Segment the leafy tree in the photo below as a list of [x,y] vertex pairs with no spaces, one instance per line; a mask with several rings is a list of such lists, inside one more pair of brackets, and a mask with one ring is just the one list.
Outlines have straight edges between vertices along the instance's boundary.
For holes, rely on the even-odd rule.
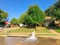
[[60,10],[60,0],[59,0],[54,4],[56,7],[57,10],[59,8]]
[[51,16],[55,17],[56,16],[55,12],[56,14],[56,10],[54,5],[50,7],[45,11],[47,15],[47,16]]
[[25,19],[27,15],[25,12],[24,14],[22,14],[19,18],[19,22],[24,24],[25,20]]
[[0,9],[0,26],[3,26],[4,27],[5,25],[4,21],[6,20],[8,16],[7,12],[3,11]]
[[31,27],[32,27],[42,24],[45,18],[45,16],[44,12],[42,12],[40,8],[36,5],[32,5],[34,6],[30,6],[26,13],[26,14],[23,20],[23,23]]
[[59,21],[60,19],[60,0],[58,0],[55,4],[56,12],[56,16]]
[[60,20],[60,9],[59,9],[55,12],[57,13],[56,17],[58,18],[55,19]]
[[19,24],[19,20],[15,18],[12,18],[10,22],[11,24],[18,25]]
[[60,12],[59,14],[60,10],[60,0],[59,0],[53,5],[49,7],[51,8],[49,8],[45,11],[47,15],[47,16],[51,16],[56,18],[56,19],[60,20]]
[[0,9],[0,22],[5,21],[5,18],[6,20],[8,16],[7,12],[3,11]]

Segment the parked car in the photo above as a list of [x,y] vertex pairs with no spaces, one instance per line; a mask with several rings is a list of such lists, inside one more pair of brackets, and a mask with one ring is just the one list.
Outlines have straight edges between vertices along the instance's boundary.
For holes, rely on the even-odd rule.
[[24,24],[21,24],[18,26],[23,27],[24,27]]
[[27,25],[22,24],[18,25],[21,27],[19,28],[27,27]]

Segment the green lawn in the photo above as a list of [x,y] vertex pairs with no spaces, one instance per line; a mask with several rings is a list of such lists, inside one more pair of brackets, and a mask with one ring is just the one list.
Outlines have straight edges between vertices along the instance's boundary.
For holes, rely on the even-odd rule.
[[60,33],[60,28],[54,30],[59,33]]
[[34,29],[22,28],[11,30],[10,29],[7,33],[7,29],[6,31],[0,31],[0,35],[8,35],[6,36],[11,35],[31,35],[31,34],[34,30],[36,34],[36,36],[58,36],[56,34],[52,34],[48,29],[44,28],[40,27],[42,28],[36,29]]
[[11,30],[7,33],[14,33],[19,32],[17,33],[22,32],[31,32],[35,29],[31,29],[21,28],[19,29]]
[[[37,29],[37,30],[33,29],[21,28],[20,29],[12,30],[11,29],[8,33],[8,35],[13,35],[11,34],[16,35],[13,33],[16,33],[18,35],[29,35],[35,30],[36,34],[36,36],[58,36],[56,34],[52,34],[49,30],[45,28]],[[42,34],[41,35],[41,33],[42,33]],[[44,35],[44,33],[45,33],[45,34]]]
[[39,34],[36,36],[58,36],[55,34]]
[[34,31],[35,30],[36,33],[50,33],[49,30],[45,29],[47,28],[41,30],[39,29],[35,29],[37,30],[33,29],[29,29],[25,28],[19,28],[21,29],[11,30],[7,33],[9,33],[20,32],[26,32],[30,33]]

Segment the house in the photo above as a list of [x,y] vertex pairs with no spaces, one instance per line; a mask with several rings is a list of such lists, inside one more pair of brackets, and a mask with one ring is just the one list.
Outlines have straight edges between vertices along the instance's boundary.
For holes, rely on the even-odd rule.
[[51,27],[55,26],[54,21],[56,19],[49,16],[47,16],[44,21],[43,26],[47,27]]
[[55,20],[57,19],[49,16],[47,16],[44,21],[43,26],[48,27],[60,27],[60,20]]
[[49,25],[52,21],[51,22],[51,17],[46,17],[44,21],[43,26],[48,27]]
[[21,23],[20,25],[19,23],[19,26],[20,28],[25,27],[27,27],[27,25],[25,25]]
[[60,20],[55,20],[54,23],[56,26],[56,27],[60,27]]

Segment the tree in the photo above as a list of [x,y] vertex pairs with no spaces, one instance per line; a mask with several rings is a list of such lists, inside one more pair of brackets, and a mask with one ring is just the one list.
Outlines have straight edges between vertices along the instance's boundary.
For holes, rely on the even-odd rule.
[[7,19],[8,15],[7,12],[3,11],[0,9],[0,22],[6,21],[4,20]]
[[60,9],[59,9],[55,12],[57,13],[56,16],[57,18],[55,19],[60,20]]
[[56,16],[55,12],[56,14],[56,10],[54,5],[50,7],[45,11],[48,17],[49,16],[55,17]]
[[56,16],[59,21],[60,19],[60,0],[59,0],[55,3],[56,11]]
[[15,18],[12,18],[10,22],[11,24],[15,25],[19,25],[19,20]]
[[54,17],[59,20],[60,20],[60,12],[59,14],[60,10],[60,0],[59,0],[53,5],[49,7],[51,8],[49,8],[45,11],[48,16]]
[[0,26],[3,26],[4,28],[5,24],[4,21],[5,23],[5,19],[6,21],[8,16],[7,12],[3,11],[0,9]]
[[19,22],[24,24],[25,20],[25,19],[27,15],[25,12],[24,14],[22,14],[19,18]]
[[31,5],[33,6],[30,6],[26,13],[25,17],[23,21],[25,21],[23,23],[31,27],[32,27],[42,24],[45,18],[45,16],[44,12],[42,12],[40,8],[36,5]]
[[60,10],[60,0],[59,0],[54,4],[56,7],[57,10],[59,8]]

